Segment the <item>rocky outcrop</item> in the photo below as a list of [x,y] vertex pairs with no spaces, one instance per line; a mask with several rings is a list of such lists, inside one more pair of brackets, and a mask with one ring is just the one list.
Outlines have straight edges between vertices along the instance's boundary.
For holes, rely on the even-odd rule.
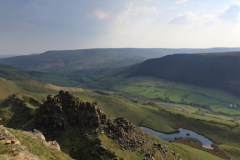
[[119,143],[119,144],[122,149],[122,150],[126,150],[135,151],[136,149],[137,148],[145,144],[146,142],[145,138],[147,137],[147,134],[145,134],[137,127],[132,125],[129,121],[124,118],[118,118],[113,121],[114,120],[109,119],[107,123],[104,127],[104,131],[107,133],[108,137],[113,139],[115,143]]
[[69,92],[65,92],[61,90],[57,96],[51,95],[47,96],[47,101],[39,108],[38,115],[36,123],[38,128],[42,129],[44,133],[59,134],[67,129],[69,125],[75,126],[78,125],[82,127],[92,127],[97,128],[102,124],[106,124],[108,120],[107,115],[106,113],[102,112],[100,108],[98,107],[96,102],[94,103],[88,102],[84,102],[75,97]]
[[[57,96],[51,95],[47,96],[47,101],[42,104],[38,110],[35,123],[36,123],[37,129],[41,131],[47,138],[52,139],[60,139],[59,145],[66,143],[60,140],[64,139],[71,139],[71,141],[69,140],[69,145],[68,149],[65,148],[72,157],[76,159],[103,159],[100,157],[106,157],[111,159],[117,156],[113,153],[106,149],[98,140],[97,136],[100,126],[107,125],[108,121],[108,116],[99,107],[96,102],[93,103],[89,102],[85,102],[75,97],[67,91],[65,92],[61,90]],[[74,133],[69,137],[65,137],[65,131],[72,130],[70,129],[74,129]],[[55,142],[47,142],[47,144],[53,143]],[[41,133],[39,136],[43,136]]]
[[9,159],[25,160],[26,159],[36,160],[40,160],[39,158],[26,147],[22,145],[21,144],[20,142],[15,136],[8,132],[8,131],[5,127],[1,126],[0,125],[1,130],[0,131],[0,143],[1,143],[11,148],[11,152],[13,152],[15,156],[14,157],[10,155],[3,155],[4,158]]
[[34,132],[29,131],[27,132],[24,131],[23,133],[24,133],[30,137],[34,139],[38,139],[39,140],[44,144],[47,146],[48,146],[55,149],[59,151],[61,151],[60,146],[56,141],[51,141],[47,142],[44,135],[39,130],[35,129],[34,128]]

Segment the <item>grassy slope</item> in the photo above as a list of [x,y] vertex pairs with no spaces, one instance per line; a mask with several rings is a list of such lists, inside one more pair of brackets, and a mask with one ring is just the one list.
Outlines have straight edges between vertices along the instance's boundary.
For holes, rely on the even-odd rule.
[[[111,116],[111,113],[113,113],[113,118],[121,116],[127,117],[132,120],[134,124],[136,124],[146,118],[144,114],[152,112],[152,111],[148,112],[145,108],[141,108],[146,106],[138,104],[137,106],[133,103],[127,100],[117,98],[110,96],[104,96],[89,92],[85,93],[86,92],[76,92],[74,96],[79,97],[83,100],[86,101],[86,100],[91,101],[98,101],[99,106]],[[78,136],[78,132],[77,128],[71,128],[65,132],[61,136],[61,137],[57,139],[60,144],[64,146],[63,150],[67,153],[69,153],[71,149],[75,149],[76,153],[78,149],[77,143],[79,145],[84,145],[86,149],[90,146],[84,143],[86,142]],[[142,155],[136,155],[137,151],[133,152],[125,151],[121,151],[121,148],[117,145],[113,143],[111,139],[108,138],[104,135],[100,135],[100,139],[104,141],[103,142],[104,146],[114,152],[120,157],[122,157],[126,159],[138,159],[143,158]],[[192,154],[190,155],[187,150],[176,147],[180,155],[185,155],[180,157],[187,159],[193,159],[193,156],[198,158],[196,159],[203,159],[208,155],[213,159],[221,159],[217,157],[204,152],[193,149],[192,150],[199,154],[196,155]],[[136,108],[137,110],[142,109],[139,113],[140,113],[144,116],[139,118],[139,114],[136,114]],[[166,142],[165,143],[171,147],[169,148],[175,148],[170,144]],[[152,106],[147,106],[151,110]],[[161,153],[159,155],[160,157],[156,157],[157,159],[161,157]],[[123,109],[124,111],[120,113],[119,111],[122,111]],[[155,120],[159,121],[159,119]],[[74,141],[74,143],[70,142]],[[173,156],[170,158],[174,158]]]
[[169,98],[171,101],[180,102],[194,103],[203,105],[205,104],[209,104],[213,111],[218,112],[224,113],[232,115],[240,115],[239,111],[231,109],[228,107],[230,103],[233,104],[240,104],[240,98],[230,93],[221,90],[202,87],[173,82],[167,81],[151,78],[141,77],[143,78],[133,78],[129,79],[124,83],[113,86],[115,90],[118,90],[131,93],[131,94],[136,95],[143,96],[152,99],[156,99],[160,98],[164,100],[164,99]]
[[[182,159],[190,160],[191,159],[201,160],[205,160],[207,157],[212,160],[220,160],[222,159],[209,153],[204,152],[200,150],[192,148],[188,146],[182,144],[178,144],[176,143],[172,144],[167,142],[164,142],[155,137],[151,136],[151,140],[162,144],[163,143],[167,145],[168,146],[167,148],[175,151],[175,152],[180,154]],[[138,151],[142,148],[138,148],[138,150],[134,151],[122,151],[121,148],[105,135],[100,135],[99,137],[103,143],[104,146],[108,149],[113,152],[120,157],[123,157],[128,160],[137,159],[144,159],[144,155],[140,154],[141,155],[137,155]],[[164,158],[160,152],[157,152],[155,159],[159,159]],[[176,157],[170,154],[169,159],[174,159],[178,157]]]
[[0,88],[1,90],[0,95],[0,99],[4,99],[8,97],[10,95],[14,93],[21,92],[21,88],[14,83],[8,80],[4,79],[0,77]]
[[240,149],[239,148],[226,145],[221,145],[220,148],[222,150],[231,157],[231,160],[239,160],[240,154]]
[[[73,89],[75,95],[81,99],[85,101],[97,101],[99,105],[103,110],[114,118],[119,117],[124,117],[128,119],[133,123],[137,125],[147,126],[148,127],[160,131],[166,132],[170,132],[175,131],[171,128],[176,125],[183,126],[187,128],[192,129],[210,138],[218,140],[225,142],[222,146],[226,148],[228,154],[229,152],[232,157],[237,156],[231,151],[240,148],[240,140],[235,138],[239,132],[240,128],[229,129],[226,125],[233,126],[237,124],[226,120],[222,120],[218,118],[214,118],[207,116],[196,116],[195,114],[187,113],[177,110],[167,110],[167,107],[160,105],[144,105],[133,103],[128,100],[105,95],[100,95],[90,91],[86,90],[77,89]],[[36,97],[45,97],[49,94],[56,93],[59,88],[54,86],[50,87],[52,89],[45,88],[41,85],[30,86],[26,87],[28,85],[40,82],[33,82],[24,84],[23,90],[27,91],[30,94],[32,94]],[[225,125],[214,124],[210,121],[215,121],[220,122]],[[208,122],[199,121],[195,118],[204,119]],[[183,145],[183,148],[187,149],[188,147]],[[181,114],[185,116],[179,116],[176,114]],[[71,88],[61,88],[67,90]],[[17,84],[21,86],[20,82]],[[164,110],[158,110],[162,108]]]
[[20,128],[24,127],[34,116],[35,112],[35,110],[42,104],[32,96],[30,95],[20,94],[16,94],[10,96],[0,103],[0,116],[2,119],[0,122],[0,124],[13,128]]
[[228,115],[233,116],[240,116],[240,111],[230,108],[228,104],[240,104],[240,98],[228,92],[217,89],[202,87],[195,86],[181,83],[173,82],[155,78],[145,77],[135,77],[131,78],[115,77],[109,76],[109,73],[101,73],[99,74],[91,74],[79,77],[79,79],[82,83],[81,87],[94,88],[94,89],[98,88],[100,89],[114,91],[117,95],[122,94],[127,98],[131,97],[130,99],[138,98],[140,101],[142,96],[146,99],[160,100],[159,99],[165,100],[166,98],[172,101],[180,103],[184,102],[189,103],[193,103],[197,104],[204,105],[208,104],[215,113],[219,113]]
[[67,77],[59,74],[53,73],[49,73],[37,72],[33,71],[31,72],[19,69],[12,66],[6,65],[0,65],[0,77],[7,79],[12,79],[16,80],[20,79],[32,79],[44,82],[55,84],[61,86],[74,86],[78,84],[79,82],[72,80],[71,80]]
[[[10,131],[13,133],[19,138],[23,145],[25,145],[29,148],[40,157],[40,158],[45,159],[53,158],[54,153],[51,153],[55,150],[51,150],[48,152],[44,152],[45,148],[41,148],[45,146],[37,144],[32,145],[32,144],[34,140],[31,140],[30,138],[23,134],[19,131]],[[102,137],[109,143],[105,143],[106,147],[112,150],[112,151],[116,151],[116,154],[121,157],[125,157],[126,159],[130,159],[134,157],[137,159],[144,155],[137,156],[135,152],[127,152],[123,153],[123,151],[121,151],[119,147],[115,146],[114,148],[112,147],[113,143],[111,141],[111,147],[108,146],[111,140],[107,138]],[[101,97],[100,98],[102,97],[92,92],[88,91],[81,90],[76,88],[77,89],[73,89],[73,91],[77,91],[76,94],[85,100],[100,100],[97,98]],[[77,134],[75,138],[74,139],[73,132],[69,129],[70,133],[66,132],[65,138],[61,139],[58,139],[59,143],[65,146],[61,149],[67,153],[68,153],[68,143],[70,143],[66,137],[72,137],[74,141],[78,143],[79,144],[81,143],[77,141],[78,137]],[[29,96],[23,95],[17,95],[17,97],[16,97],[29,104],[28,107],[30,107],[37,108],[33,106],[29,106],[32,105],[28,103],[30,98],[26,98]],[[185,159],[191,159],[187,150],[178,149],[178,153],[183,154]],[[34,85],[34,92],[36,95],[38,94],[42,95],[42,91],[44,90],[42,89],[36,90],[36,85],[35,87]],[[132,104],[131,102],[124,100],[122,100],[126,103],[123,105],[129,105],[128,103]],[[198,159],[203,159],[202,156],[204,152],[202,152],[202,155],[197,155]],[[15,112],[16,113],[10,113],[9,118],[12,119],[10,118],[15,114],[19,114]],[[51,93],[51,90],[45,89],[45,93],[43,93],[44,94],[48,93],[50,91]],[[218,158],[212,155],[209,155],[214,159]],[[54,86],[50,86],[56,89],[58,89],[58,87]],[[39,83],[33,81],[32,84],[37,83],[37,84]],[[113,96],[113,101],[116,101],[116,100]],[[105,98],[101,101],[105,102]],[[119,100],[117,97],[117,102]],[[31,88],[30,85],[28,88]],[[42,87],[37,87],[37,88],[41,88]],[[26,89],[26,88],[23,88],[23,90]],[[67,89],[69,88],[65,88],[63,89]],[[7,111],[10,112],[10,110]],[[158,155],[161,156],[161,154]],[[91,96],[94,95],[96,96]],[[7,125],[10,123],[6,124]],[[172,147],[170,144],[169,145]],[[64,155],[63,158],[65,157]]]
[[20,130],[9,130],[10,133],[16,136],[16,137],[20,142],[21,144],[25,146],[38,156],[40,159],[45,160],[51,160],[55,159],[62,160],[71,160],[73,159],[66,154],[62,152],[57,150],[50,147],[48,147],[41,142],[41,141],[31,138],[25,134]]
[[[115,77],[111,76],[115,71],[108,71],[101,74],[91,74],[86,76],[76,77],[70,79],[61,75],[36,73],[28,72],[14,68],[15,67],[0,65],[0,76],[3,76],[5,78],[28,78],[40,80],[44,82],[48,82],[59,85],[64,86],[74,86],[90,88],[98,88],[108,90],[112,90],[124,92],[125,96],[133,95],[131,97],[135,98],[140,97],[144,97],[148,99],[163,99],[169,98],[169,100],[177,102],[195,103],[203,105],[209,104],[212,110],[216,113],[222,113],[228,115],[236,116],[240,115],[240,111],[232,110],[229,106],[229,104],[240,104],[239,98],[227,92],[215,89],[212,89],[179,83],[161,80],[153,78],[146,78],[142,77],[134,78],[130,78],[126,79],[122,77]],[[28,88],[28,83],[32,84],[33,82],[29,80],[24,81],[15,79],[14,81],[18,83],[22,87]],[[52,89],[47,83],[35,84],[34,82],[34,86],[40,87],[46,85],[48,89]],[[8,90],[11,91],[11,88]]]
[[14,78],[28,78],[32,75],[29,72],[15,68],[15,67],[7,65],[0,65],[0,77],[7,78],[5,79]]
[[[114,91],[117,95],[119,90],[123,97],[130,99],[138,98],[141,102],[141,98],[153,98],[151,99],[160,98],[164,99],[167,97],[172,101],[204,104],[208,103],[213,111],[203,110],[199,111],[199,108],[187,106],[173,107],[175,110],[170,110],[174,115],[157,111],[158,109],[147,106],[140,106],[134,103],[126,105],[124,105],[125,101],[121,101],[110,99],[98,97],[96,101],[100,101],[101,106],[109,113],[115,117],[120,115],[129,119],[137,125],[143,125],[164,132],[172,132],[173,130],[171,127],[175,125],[185,126],[186,128],[193,129],[206,136],[226,143],[220,146],[221,148],[228,147],[224,150],[233,158],[237,156],[236,152],[240,147],[239,140],[235,138],[240,131],[238,126],[233,130],[223,125],[210,124],[200,123],[196,121],[197,117],[199,119],[221,123],[232,126],[239,122],[239,112],[228,107],[229,104],[239,104],[239,98],[227,92],[215,89],[200,87],[173,82],[161,80],[153,78],[149,78],[142,77],[125,79],[121,77],[111,77],[107,74],[92,75],[90,74],[82,78],[83,82],[87,80],[88,86],[86,87],[100,88]],[[175,115],[177,114],[181,114],[187,117],[182,119]],[[168,111],[170,107],[161,107]],[[235,120],[235,123],[230,122]],[[219,113],[223,115],[215,114]],[[187,122],[193,122],[192,124]]]
[[22,88],[26,89],[30,87],[30,88],[32,87],[36,87],[45,89],[56,90],[64,90],[62,89],[66,90],[66,89],[70,91],[71,92],[75,92],[82,91],[84,90],[80,88],[68,87],[61,87],[54,85],[53,85],[49,83],[40,82],[35,80],[28,79],[26,80],[20,79],[16,79],[12,81],[16,82],[15,83],[21,86],[22,86]]
[[[117,98],[114,98],[110,96],[97,96],[93,98],[100,103],[99,104],[103,109],[105,111],[114,117],[122,116],[127,118],[135,124],[139,125],[146,126],[155,130],[166,132],[171,132],[175,131],[171,128],[174,126],[181,126],[198,132],[205,136],[215,140],[218,140],[225,143],[219,147],[225,146],[229,149],[227,153],[230,153],[236,149],[240,149],[240,140],[238,135],[240,131],[240,127],[235,126],[238,124],[229,121],[213,118],[206,116],[198,116],[191,114],[187,113],[183,113],[180,111],[172,111],[162,110],[161,112],[157,106],[152,106],[136,104],[128,101]],[[228,125],[237,128],[231,129],[225,125]],[[229,156],[233,157],[237,155],[230,154]],[[178,114],[181,114],[185,116],[179,116]],[[200,121],[196,119],[201,119]],[[218,122],[219,124],[214,123]]]
[[187,150],[193,158],[195,160],[220,160],[221,158],[211,155],[213,154],[207,153],[205,152],[204,154],[201,150],[195,149],[191,147],[184,145],[185,144],[173,143],[177,146],[180,147],[184,150]]

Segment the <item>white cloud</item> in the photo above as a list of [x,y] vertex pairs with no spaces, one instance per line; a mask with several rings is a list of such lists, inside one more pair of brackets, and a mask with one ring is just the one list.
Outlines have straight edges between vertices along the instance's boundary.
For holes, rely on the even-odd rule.
[[100,19],[105,19],[108,15],[108,13],[106,13],[100,10],[98,10],[95,12],[95,16],[99,18]]
[[190,0],[178,0],[174,3],[176,4],[180,4],[188,2]]
[[218,18],[226,21],[236,20],[240,18],[240,4],[239,2],[235,2],[237,3],[234,3],[227,8],[221,11],[220,12],[220,16],[219,14]]
[[126,6],[127,9],[125,11],[121,12],[119,16],[117,17],[117,21],[119,22],[123,22],[125,20],[130,21],[133,16],[137,16],[141,14],[153,14],[158,13],[158,11],[156,7],[141,7],[135,6],[133,2],[129,2],[131,3],[127,3]]
[[195,21],[199,20],[198,16],[197,15],[192,13],[192,11],[187,11],[189,12],[185,12],[184,14],[179,14],[174,17],[175,18],[170,19],[169,23],[172,24],[181,24],[179,25],[184,24],[188,24]]
[[174,17],[170,19],[169,24],[175,24],[179,25],[192,24],[199,25],[212,24],[216,23],[220,20],[227,21],[234,21],[232,22],[240,21],[240,2],[235,2],[237,3],[234,3],[228,7],[222,10],[221,10],[214,14],[208,15],[198,16],[191,11],[185,12],[183,14],[179,14]]
[[216,20],[216,15],[205,15],[200,18],[202,24],[214,24],[212,23],[216,22],[217,18]]
[[142,14],[149,13],[157,13],[157,11],[156,7],[150,7],[152,8],[148,7],[134,7],[133,11],[134,15]]

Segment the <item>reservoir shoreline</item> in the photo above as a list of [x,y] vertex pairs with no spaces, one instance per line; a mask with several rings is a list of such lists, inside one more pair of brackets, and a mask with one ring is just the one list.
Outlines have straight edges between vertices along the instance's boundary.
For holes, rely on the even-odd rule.
[[[210,145],[211,147],[212,148],[204,147],[201,141],[196,138],[191,138],[191,136],[188,136],[187,133],[188,132],[184,132],[187,136],[186,138],[177,138],[168,142],[173,143],[179,143],[190,146],[191,147],[199,149],[205,151],[222,158],[225,159],[230,159],[230,157],[223,152],[223,151],[218,148],[218,145],[222,144],[222,143],[216,140],[213,140],[209,138],[208,137],[198,133],[193,130],[187,128],[185,127],[175,126],[172,128],[176,129],[180,129],[180,128],[184,130],[188,130],[189,131],[194,132],[200,136],[201,136],[208,140],[212,142]],[[162,134],[168,135],[180,133],[178,132],[180,131],[176,130],[173,132],[169,133],[160,132],[144,126],[140,126],[140,127],[143,131],[147,132],[141,128],[145,128],[157,133]],[[154,136],[159,137],[155,135],[148,132],[146,133],[148,133]],[[163,138],[158,137],[161,139]]]

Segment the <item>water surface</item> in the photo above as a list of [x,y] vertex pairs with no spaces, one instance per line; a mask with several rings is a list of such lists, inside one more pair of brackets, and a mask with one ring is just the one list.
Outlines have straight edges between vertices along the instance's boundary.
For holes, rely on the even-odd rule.
[[[181,128],[178,129],[179,133],[167,134],[155,131],[151,129],[144,127],[140,127],[142,130],[152,135],[162,139],[166,141],[175,140],[174,138],[181,138],[179,137],[185,138],[189,137],[198,139],[202,144],[202,146],[208,148],[212,148],[211,145],[212,143],[213,145],[213,142],[207,138],[193,131]],[[188,137],[187,133],[190,134]]]

